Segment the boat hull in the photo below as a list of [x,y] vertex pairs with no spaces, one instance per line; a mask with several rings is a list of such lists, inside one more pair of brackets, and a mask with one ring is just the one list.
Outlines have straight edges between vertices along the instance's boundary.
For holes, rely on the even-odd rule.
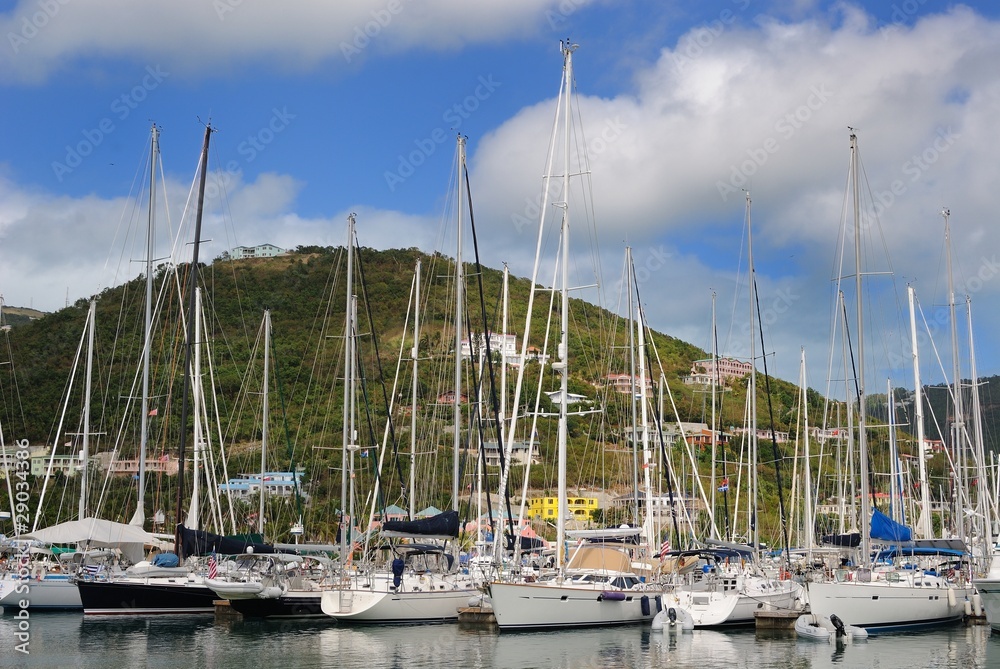
[[808,584],[808,594],[810,610],[815,615],[828,617],[834,614],[854,626],[862,627],[870,631],[903,629],[934,626],[952,623],[961,620],[964,615],[964,601],[972,595],[972,589],[967,587],[917,586],[907,583],[871,582],[849,581],[845,582],[813,582]]
[[707,628],[749,626],[755,624],[755,612],[762,610],[773,610],[796,611],[802,608],[802,587],[791,581],[769,581],[764,585],[744,591],[725,589],[679,589],[664,594],[664,606],[680,606],[689,612],[693,619],[696,628]]
[[88,615],[140,615],[163,614],[214,614],[214,602],[217,597],[213,591],[202,583],[179,579],[150,579],[143,581],[80,581],[78,585],[84,613]]
[[393,592],[359,589],[329,590],[322,593],[321,608],[326,615],[336,618],[338,622],[359,624],[449,622],[458,620],[458,609],[467,606],[470,598],[479,594],[477,589],[457,589],[453,590]]
[[973,582],[981,599],[983,608],[988,622],[994,630],[1000,630],[1000,579],[988,578],[990,579],[978,579]]
[[31,611],[46,610],[58,611],[69,610],[78,610],[83,609],[78,587],[67,575],[56,575],[50,574],[39,580],[26,580],[7,578],[0,580],[0,605],[8,612],[14,612],[21,609],[21,601],[27,602],[26,608]]
[[231,608],[248,618],[328,618],[321,608],[322,595],[318,592],[298,593],[292,591],[275,598],[251,598],[229,599]]
[[497,624],[501,630],[591,627],[621,625],[651,622],[656,613],[662,609],[659,595],[641,591],[616,591],[612,597],[609,592],[598,587],[592,588],[544,583],[490,583],[489,588],[490,598]]

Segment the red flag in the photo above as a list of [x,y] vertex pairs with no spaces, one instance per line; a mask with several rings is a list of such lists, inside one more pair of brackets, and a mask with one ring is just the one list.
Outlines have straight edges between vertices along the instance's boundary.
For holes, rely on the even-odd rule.
[[217,565],[214,554],[209,556],[208,565],[209,567],[208,578],[213,579],[217,578]]
[[148,416],[157,416],[158,414],[158,408],[153,408],[148,412]]

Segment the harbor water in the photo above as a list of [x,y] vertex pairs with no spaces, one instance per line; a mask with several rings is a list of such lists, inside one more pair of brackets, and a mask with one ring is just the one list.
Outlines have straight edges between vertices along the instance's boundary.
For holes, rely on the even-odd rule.
[[992,635],[988,625],[957,625],[940,630],[906,634],[873,635],[868,641],[841,643],[807,641],[789,633],[763,635],[753,630],[735,631],[653,632],[647,625],[588,630],[511,633],[465,629],[457,625],[348,627],[325,621],[217,620],[211,616],[86,617],[78,613],[32,614],[28,624],[27,654],[17,650],[22,622],[9,614],[0,617],[0,666],[109,668],[114,667],[237,667],[251,669],[293,669],[319,667],[347,669],[459,667],[463,669],[486,668],[541,668],[552,669],[669,667],[673,669],[875,667],[880,669],[922,667],[967,669],[1000,667],[1000,634]]

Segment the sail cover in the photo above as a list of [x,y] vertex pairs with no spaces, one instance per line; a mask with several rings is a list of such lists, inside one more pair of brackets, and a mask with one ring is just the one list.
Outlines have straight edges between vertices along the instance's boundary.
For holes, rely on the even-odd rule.
[[256,543],[245,538],[229,537],[215,534],[200,530],[192,530],[180,525],[180,531],[184,555],[194,555],[201,556],[216,553],[227,555],[236,555],[245,553],[249,547],[257,554],[270,554],[280,552],[286,552],[264,543]]
[[30,539],[49,544],[76,544],[82,548],[119,548],[130,560],[137,561],[142,560],[144,553],[144,546],[154,541],[153,535],[138,527],[97,518],[89,517],[79,520],[66,522],[15,537],[19,539]]
[[449,539],[458,537],[460,525],[458,511],[450,510],[428,518],[412,521],[384,521],[382,528],[382,536],[395,537],[415,537]]
[[874,508],[872,515],[870,531],[871,538],[880,540],[898,542],[908,542],[912,540],[912,533],[910,528],[896,522],[878,510]]

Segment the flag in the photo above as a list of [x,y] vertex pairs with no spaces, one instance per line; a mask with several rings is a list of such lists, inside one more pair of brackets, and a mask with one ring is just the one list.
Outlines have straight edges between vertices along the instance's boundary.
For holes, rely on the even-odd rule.
[[729,490],[729,483],[728,478],[722,478],[721,484],[718,488],[718,492],[725,492]]
[[664,556],[670,550],[670,546],[669,537],[662,542],[660,549],[660,557]]
[[91,564],[83,565],[83,571],[87,574],[91,576],[95,576],[101,573],[104,569],[104,565]]
[[208,579],[215,579],[217,576],[217,565],[214,553],[209,556],[208,565]]
[[360,455],[362,458],[366,458],[369,457],[369,453],[367,449],[366,450],[362,450]]
[[153,408],[148,412],[148,416],[157,416],[158,414],[158,408]]
[[169,461],[169,455],[167,454],[163,454],[165,455],[160,456],[159,461],[164,462]]

